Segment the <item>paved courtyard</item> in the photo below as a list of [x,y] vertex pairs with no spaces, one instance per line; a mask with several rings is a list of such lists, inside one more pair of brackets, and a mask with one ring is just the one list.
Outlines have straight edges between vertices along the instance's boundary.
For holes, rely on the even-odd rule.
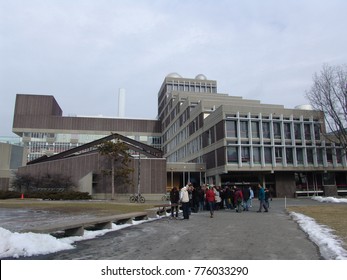
[[[210,218],[209,212],[192,213],[189,220],[173,220],[169,218],[165,218],[129,227],[118,231],[110,232],[103,236],[94,239],[77,242],[75,249],[46,255],[42,255],[23,259],[54,259],[58,260],[73,259],[105,260],[112,259],[132,260],[139,259],[153,260],[170,259],[179,259],[248,260],[316,260],[321,259],[317,246],[308,239],[306,235],[290,217],[286,212],[284,199],[274,199],[271,203],[271,207],[269,213],[257,213],[258,200],[254,200],[253,207],[249,212],[236,213],[235,211],[227,210],[215,211],[215,218]],[[308,199],[287,199],[286,205],[297,205],[318,204],[318,202]]]

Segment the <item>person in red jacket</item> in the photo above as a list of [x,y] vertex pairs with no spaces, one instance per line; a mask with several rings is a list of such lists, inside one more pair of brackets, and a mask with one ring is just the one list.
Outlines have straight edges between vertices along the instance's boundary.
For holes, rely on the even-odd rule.
[[234,196],[236,208],[236,212],[241,212],[241,208],[243,201],[243,196],[242,191],[238,188],[236,188],[235,191],[235,198]]
[[207,189],[206,194],[206,201],[209,207],[210,213],[210,217],[213,218],[215,203],[215,194],[213,189],[211,186]]

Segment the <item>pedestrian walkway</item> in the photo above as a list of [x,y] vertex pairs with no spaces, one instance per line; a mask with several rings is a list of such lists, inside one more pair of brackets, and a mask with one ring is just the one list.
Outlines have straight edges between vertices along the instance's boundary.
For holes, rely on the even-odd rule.
[[196,259],[231,260],[316,260],[321,258],[317,246],[310,241],[306,235],[288,215],[285,210],[285,202],[288,206],[297,205],[318,204],[318,202],[308,199],[274,199],[270,204],[269,213],[257,213],[258,207],[258,201],[254,200],[253,207],[247,212],[237,213],[231,210],[222,210],[216,211],[213,219],[211,219],[208,211],[197,213],[192,213],[189,220],[180,220],[165,218],[137,225],[107,234],[101,237],[76,243],[76,249],[38,256],[30,259],[90,259],[94,260],[121,259],[126,260],[149,259],[183,259],[192,260]]

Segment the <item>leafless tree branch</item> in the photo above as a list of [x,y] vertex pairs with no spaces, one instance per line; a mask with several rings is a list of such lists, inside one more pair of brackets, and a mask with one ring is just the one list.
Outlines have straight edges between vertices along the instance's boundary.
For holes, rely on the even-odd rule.
[[325,64],[319,74],[315,73],[313,76],[313,84],[310,90],[306,92],[306,96],[313,108],[323,112],[325,117],[325,121],[328,128],[328,133],[326,137],[329,141],[334,142],[342,146],[345,152],[347,149],[347,65],[337,66],[333,66]]

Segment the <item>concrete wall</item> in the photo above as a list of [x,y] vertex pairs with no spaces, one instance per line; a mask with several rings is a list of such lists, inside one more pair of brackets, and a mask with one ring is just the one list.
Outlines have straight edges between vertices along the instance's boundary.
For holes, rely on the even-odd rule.
[[337,190],[337,186],[335,185],[331,185],[327,186],[323,186],[324,190],[324,196],[328,196],[326,197],[331,196],[336,197],[338,194]]
[[295,193],[296,189],[294,172],[277,172],[275,173],[276,187],[276,193],[277,197],[295,197]]
[[83,177],[78,181],[79,189],[82,192],[87,192],[91,194],[92,194],[92,188],[93,172],[89,172],[88,174]]
[[134,119],[121,119],[103,118],[81,117],[68,117],[62,116],[62,112],[59,106],[53,96],[33,95],[24,95],[18,94],[16,97],[16,102],[14,115],[13,128],[13,132],[20,134],[24,131],[48,131],[52,132],[61,131],[68,131],[72,133],[78,133],[78,131],[82,131],[87,134],[88,133],[94,134],[126,131],[127,132],[136,132],[151,135],[162,132],[160,122],[156,120]]

